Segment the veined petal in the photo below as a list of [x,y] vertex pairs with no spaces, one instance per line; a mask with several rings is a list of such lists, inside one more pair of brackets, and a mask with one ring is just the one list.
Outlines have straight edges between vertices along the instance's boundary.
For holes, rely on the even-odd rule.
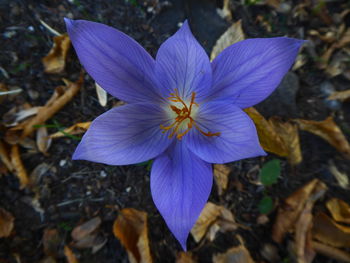
[[79,144],[73,156],[73,159],[85,160],[112,165],[124,165],[138,163],[154,158],[163,152],[170,145],[171,141],[166,134],[163,134],[160,129],[160,124],[166,120],[163,110],[155,105],[136,103],[114,108],[101,115],[95,119]]
[[245,40],[232,45],[219,54],[212,63],[213,77],[213,89],[212,96],[218,98],[224,98],[232,102],[242,108],[250,107],[262,101],[273,92],[292,65],[298,53],[300,47],[304,41],[285,37],[279,37],[277,38],[253,39]]
[[231,103],[215,102],[201,104],[195,120],[198,125],[203,131],[215,133],[220,132],[220,136],[215,136],[209,137],[204,135],[194,128],[184,138],[184,142],[190,150],[206,162],[215,163],[224,163],[231,162],[242,159],[254,157],[266,154],[260,146],[255,126],[252,120],[238,107]]
[[125,34],[111,27],[98,23],[81,20],[72,20],[65,18],[68,33],[80,61],[86,70],[102,88],[112,95],[126,102],[145,102],[159,98],[152,82],[154,71],[155,61],[137,42]]
[[212,186],[212,169],[211,165],[205,162],[189,151],[182,142],[177,142],[167,151],[156,158],[153,164],[151,172],[151,186],[152,196],[155,204],[167,224],[169,228],[180,243],[184,250],[186,250],[186,243],[188,235],[190,231],[200,214],[209,196]]
[[162,44],[156,56],[156,66],[155,68],[156,74],[159,79],[159,88],[164,97],[169,97],[170,93],[177,89],[182,98],[190,97],[193,90],[197,93],[195,98],[200,99],[208,93],[211,85],[211,67],[209,59],[204,50],[194,37],[191,32],[187,21],[185,21],[182,27],[171,37]]

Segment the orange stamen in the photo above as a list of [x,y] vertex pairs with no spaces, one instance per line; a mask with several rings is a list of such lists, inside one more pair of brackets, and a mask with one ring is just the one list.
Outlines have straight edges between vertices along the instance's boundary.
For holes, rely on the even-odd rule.
[[[205,132],[196,124],[194,120],[191,116],[193,105],[199,106],[195,101],[195,92],[192,92],[191,99],[189,107],[187,105],[181,98],[176,88],[174,93],[170,93],[169,101],[173,102],[177,102],[182,104],[182,109],[179,108],[173,105],[169,106],[172,111],[177,115],[174,120],[172,124],[168,126],[160,125],[160,127],[163,131],[163,133],[172,129],[173,129],[169,136],[170,139],[176,134],[177,139],[181,140],[185,134],[186,135],[190,131],[193,126],[200,132],[204,135],[210,137],[215,136],[219,136],[220,132],[215,133],[209,132]],[[179,133],[178,131],[184,120],[188,120],[187,129],[184,131]]]

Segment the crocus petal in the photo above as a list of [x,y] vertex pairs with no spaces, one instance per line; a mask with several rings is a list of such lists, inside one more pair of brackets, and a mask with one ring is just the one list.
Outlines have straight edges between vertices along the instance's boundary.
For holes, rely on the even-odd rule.
[[244,108],[252,106],[260,102],[273,92],[293,63],[300,47],[304,41],[283,37],[277,38],[253,39],[245,40],[232,45],[219,54],[212,63],[213,77],[213,97],[224,98],[233,102],[240,107]]
[[139,102],[153,100],[159,96],[154,88],[152,82],[154,70],[155,62],[151,56],[135,41],[125,34],[111,27],[98,23],[81,20],[72,20],[65,18],[68,33],[74,47],[81,63],[87,71],[102,88],[112,95],[126,102]]
[[174,89],[178,89],[180,95],[184,98],[189,97],[194,90],[196,93],[196,99],[198,100],[209,91],[211,83],[211,67],[209,59],[207,55],[203,49],[193,36],[191,32],[187,21],[185,21],[182,27],[171,37],[162,44],[156,56],[156,66],[155,68],[157,76],[159,79],[160,90],[164,97],[169,97],[169,93],[174,92]]
[[182,246],[186,251],[186,241],[190,231],[200,214],[207,200],[211,190],[212,184],[212,170],[211,165],[203,161],[189,151],[183,143],[178,142],[172,147],[154,160],[151,172],[151,190],[154,203],[165,220],[169,228]]
[[79,159],[112,165],[124,165],[138,163],[151,159],[159,155],[168,147],[171,142],[167,135],[162,133],[159,126],[165,119],[163,110],[151,104],[144,104],[136,103],[114,108],[96,118],[93,122],[75,151],[73,159]]
[[220,135],[211,137],[204,135],[194,128],[184,138],[184,142],[190,150],[206,162],[215,163],[222,163],[231,162],[246,158],[254,157],[266,154],[260,146],[255,126],[252,120],[238,107],[230,103],[209,102],[200,106],[198,113],[195,119],[197,125],[201,128],[203,132],[220,133]]

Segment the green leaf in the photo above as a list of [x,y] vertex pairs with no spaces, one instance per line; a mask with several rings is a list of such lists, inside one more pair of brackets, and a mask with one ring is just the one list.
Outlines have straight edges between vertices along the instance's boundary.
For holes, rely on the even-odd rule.
[[258,205],[258,208],[261,214],[267,214],[272,211],[274,207],[272,198],[269,196],[264,196],[263,199],[261,199]]
[[278,159],[274,159],[264,164],[264,165],[261,170],[260,175],[260,180],[263,185],[268,186],[269,186],[276,183],[281,171],[280,161]]

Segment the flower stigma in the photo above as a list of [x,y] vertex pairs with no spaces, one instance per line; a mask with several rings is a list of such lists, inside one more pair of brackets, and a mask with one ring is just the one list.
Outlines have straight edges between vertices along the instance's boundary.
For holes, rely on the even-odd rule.
[[196,92],[192,92],[191,96],[191,100],[187,103],[181,98],[177,88],[174,93],[170,93],[170,95],[167,99],[172,102],[169,106],[171,115],[173,116],[174,120],[172,124],[168,126],[160,125],[160,127],[163,131],[163,133],[168,132],[166,131],[172,130],[169,136],[171,139],[176,133],[176,138],[179,140],[190,131],[193,126],[201,133],[206,136],[210,137],[215,136],[219,136],[220,132],[213,133],[211,132],[204,132],[198,125],[194,120],[194,116],[196,115],[199,105],[195,101]]

